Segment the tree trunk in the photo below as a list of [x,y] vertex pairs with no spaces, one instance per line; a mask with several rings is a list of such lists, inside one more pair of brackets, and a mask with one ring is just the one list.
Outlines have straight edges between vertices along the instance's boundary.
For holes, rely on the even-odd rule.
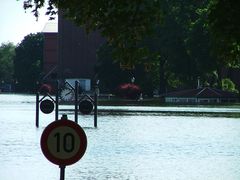
[[218,76],[217,83],[217,88],[222,89],[222,81],[223,76],[222,72],[223,74],[222,69],[221,67],[217,67],[217,72]]
[[166,83],[165,74],[165,70],[164,65],[165,67],[166,59],[163,57],[160,58],[159,73],[159,94],[163,94],[166,93]]

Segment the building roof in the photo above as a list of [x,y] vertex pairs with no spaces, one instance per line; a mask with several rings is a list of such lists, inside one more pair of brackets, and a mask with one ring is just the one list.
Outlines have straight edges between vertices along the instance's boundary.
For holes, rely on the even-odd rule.
[[165,97],[183,97],[204,98],[235,98],[239,97],[237,93],[230,92],[221,90],[219,89],[206,87],[204,88],[190,89],[181,91],[173,92],[165,94]]
[[57,22],[53,22],[49,21],[51,22],[47,22],[44,27],[42,31],[44,33],[57,33],[58,31],[58,23]]

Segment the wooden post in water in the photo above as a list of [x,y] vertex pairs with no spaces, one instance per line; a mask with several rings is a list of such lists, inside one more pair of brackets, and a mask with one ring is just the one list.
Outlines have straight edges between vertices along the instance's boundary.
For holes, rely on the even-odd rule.
[[35,122],[37,129],[39,126],[39,92],[37,92],[36,95],[36,122]]

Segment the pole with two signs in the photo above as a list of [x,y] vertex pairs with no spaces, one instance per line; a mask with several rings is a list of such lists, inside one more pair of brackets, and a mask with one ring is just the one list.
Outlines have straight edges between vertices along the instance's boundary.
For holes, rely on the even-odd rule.
[[[97,108],[98,100],[98,96],[99,92],[98,85],[98,81],[96,84],[94,93],[93,98],[89,95],[87,94],[83,94],[79,95],[79,89],[80,85],[78,81],[75,81],[75,87],[70,84],[71,83],[65,82],[64,84],[67,88],[61,90],[60,96],[62,100],[66,101],[69,100],[74,100],[74,107],[75,105],[74,112],[74,120],[77,124],[78,122],[78,111],[79,111],[84,115],[88,115],[92,113],[93,110],[94,120],[94,127],[97,128],[97,122],[98,106]],[[55,100],[53,97],[48,88],[44,88],[44,91],[40,92],[41,88],[37,91],[36,96],[36,127],[39,127],[39,115],[40,111],[45,114],[49,114],[53,112],[55,107],[55,118],[56,122],[58,120],[59,110],[59,83],[57,80],[55,89]],[[41,87],[46,87],[49,85],[45,84]],[[43,95],[42,99],[39,95]]]
[[43,153],[48,160],[53,163],[60,166],[60,180],[64,180],[65,176],[65,167],[69,165],[73,164],[80,160],[83,156],[86,150],[87,146],[87,138],[85,133],[83,129],[76,123],[67,119],[67,115],[63,115],[61,119],[53,122],[48,125],[43,132],[41,138],[41,148]]

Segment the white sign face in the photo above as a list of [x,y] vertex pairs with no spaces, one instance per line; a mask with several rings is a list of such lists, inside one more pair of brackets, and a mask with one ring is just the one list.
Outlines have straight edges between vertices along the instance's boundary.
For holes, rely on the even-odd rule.
[[43,154],[45,155],[48,160],[55,164],[60,165],[64,165],[64,166],[72,164],[78,161],[84,154],[86,150],[87,144],[87,138],[85,133],[81,127],[76,123],[72,121],[68,120],[59,120],[49,124],[43,132],[42,136],[41,137],[41,146]]
[[73,128],[66,126],[61,126],[63,127],[58,127],[52,130],[49,135],[47,140],[47,144],[49,152],[55,157],[59,159],[67,159],[71,158],[75,155],[77,154],[81,144],[81,141],[79,136]]

